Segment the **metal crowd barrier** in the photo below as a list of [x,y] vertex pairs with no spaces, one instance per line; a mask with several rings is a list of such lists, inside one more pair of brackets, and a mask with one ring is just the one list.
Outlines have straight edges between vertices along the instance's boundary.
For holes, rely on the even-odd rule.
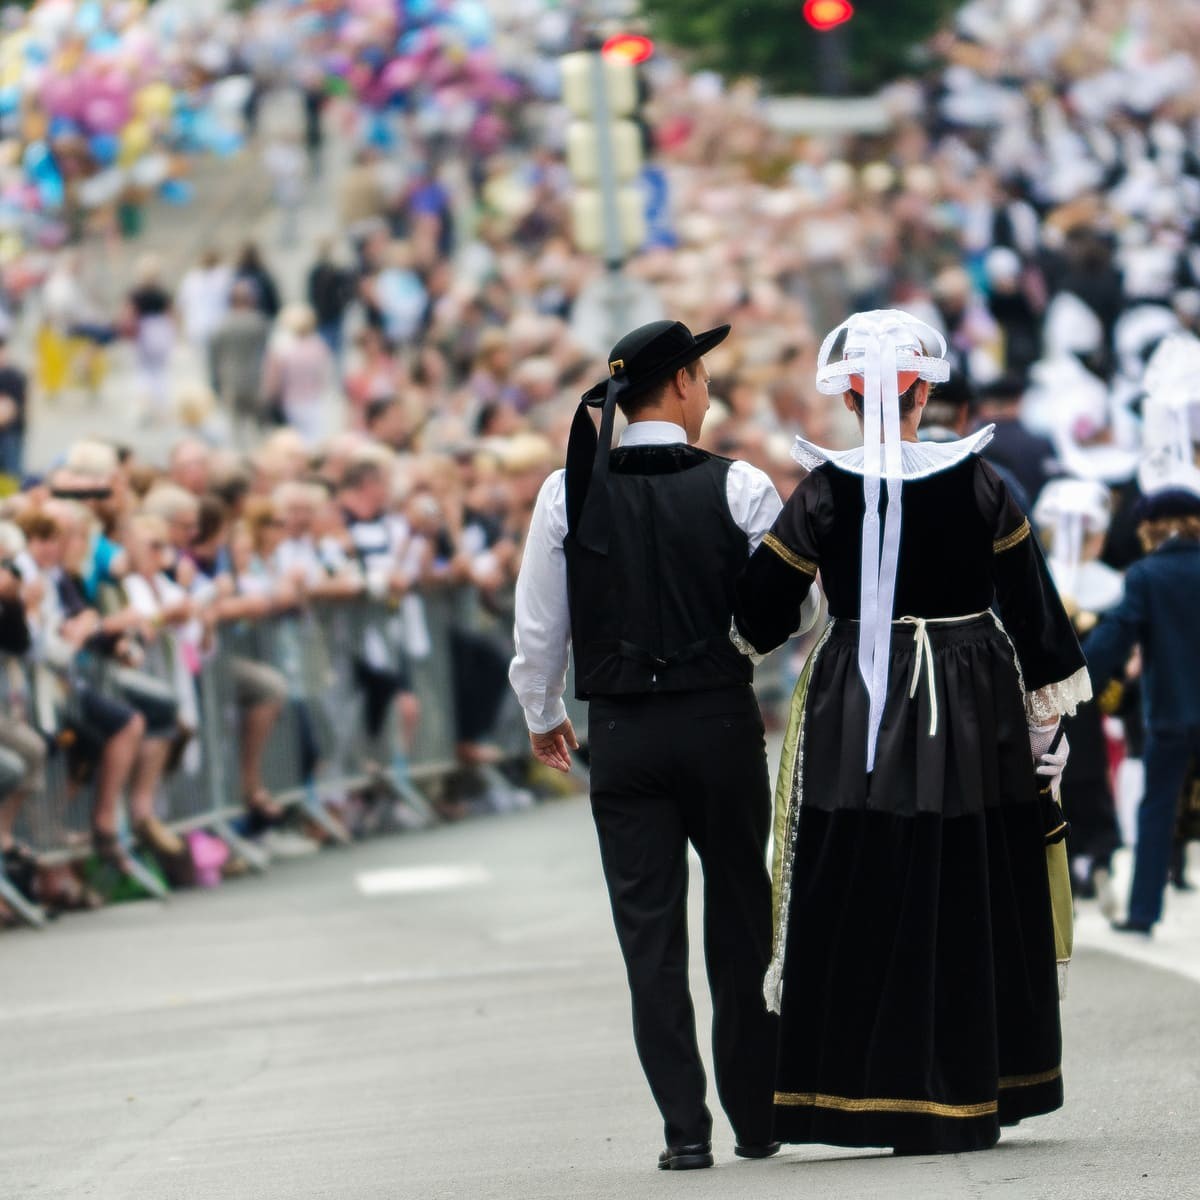
[[[176,770],[162,781],[157,808],[159,819],[177,834],[203,829],[224,841],[254,869],[266,867],[266,855],[239,829],[246,812],[239,781],[239,714],[233,670],[238,657],[273,667],[286,681],[287,700],[267,744],[262,764],[263,781],[277,803],[301,807],[334,838],[345,840],[344,828],[329,817],[326,802],[354,790],[383,785],[427,823],[437,819],[420,786],[458,771],[453,638],[466,629],[493,640],[497,658],[511,654],[511,616],[486,611],[470,589],[432,591],[391,606],[368,601],[333,602],[264,621],[220,626],[216,646],[194,677],[197,729]],[[0,660],[0,720],[20,716],[46,733],[49,749],[44,792],[27,798],[18,817],[17,834],[47,863],[77,860],[90,854],[93,787],[70,778],[68,735],[76,683],[120,695],[116,673],[107,662],[83,656],[67,676],[25,662]],[[410,745],[405,744],[393,696],[374,736],[368,730],[363,672],[369,663],[397,670],[419,702],[420,716]],[[515,760],[529,754],[521,710],[506,687],[491,739]],[[173,681],[173,645],[166,635],[152,645],[140,670],[164,684]],[[166,894],[155,876],[138,866],[138,880],[151,895]],[[490,787],[511,787],[498,771],[476,767]],[[0,869],[0,896],[22,915],[26,906],[10,901],[13,890]],[[573,699],[568,703],[580,737],[586,735],[586,717]]]

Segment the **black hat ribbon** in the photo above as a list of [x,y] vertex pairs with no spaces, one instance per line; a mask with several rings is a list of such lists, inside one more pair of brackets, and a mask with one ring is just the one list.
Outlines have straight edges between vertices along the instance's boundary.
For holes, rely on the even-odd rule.
[[585,398],[577,408],[569,436],[566,465],[566,495],[568,528],[582,547],[602,555],[608,552],[611,518],[608,493],[609,464],[616,410],[619,398],[629,388],[622,364],[611,364],[612,373],[599,404],[602,410],[598,435],[588,409],[597,406],[597,401]]

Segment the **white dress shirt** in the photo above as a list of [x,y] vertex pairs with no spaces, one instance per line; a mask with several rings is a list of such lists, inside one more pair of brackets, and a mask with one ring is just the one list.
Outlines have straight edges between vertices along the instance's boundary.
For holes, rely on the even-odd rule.
[[[532,733],[546,733],[567,719],[563,699],[570,641],[567,577],[563,542],[567,533],[564,470],[555,471],[542,486],[534,510],[516,589],[515,620],[515,653],[508,676],[524,711],[527,725]],[[727,475],[726,493],[729,510],[736,525],[746,533],[752,554],[781,511],[782,503],[768,476],[748,463],[734,460]],[[671,422],[642,421],[629,424],[619,441],[622,447],[687,443],[685,429]]]

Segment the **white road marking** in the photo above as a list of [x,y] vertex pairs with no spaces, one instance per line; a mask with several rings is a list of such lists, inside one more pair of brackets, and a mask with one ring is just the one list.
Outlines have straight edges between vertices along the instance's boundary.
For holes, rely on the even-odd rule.
[[391,868],[362,872],[356,875],[356,886],[363,895],[373,896],[417,894],[451,890],[482,885],[491,881],[492,875],[480,864],[435,864],[413,867]]

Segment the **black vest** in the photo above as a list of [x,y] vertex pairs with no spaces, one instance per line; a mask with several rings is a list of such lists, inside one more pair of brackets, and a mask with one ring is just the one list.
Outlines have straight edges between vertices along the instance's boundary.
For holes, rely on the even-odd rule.
[[608,483],[611,517],[609,554],[600,555],[581,547],[570,531],[564,544],[578,698],[708,690],[749,684],[753,666],[729,641],[735,582],[748,560],[748,539],[730,515],[725,488],[731,461],[676,444],[615,449],[611,455]]

